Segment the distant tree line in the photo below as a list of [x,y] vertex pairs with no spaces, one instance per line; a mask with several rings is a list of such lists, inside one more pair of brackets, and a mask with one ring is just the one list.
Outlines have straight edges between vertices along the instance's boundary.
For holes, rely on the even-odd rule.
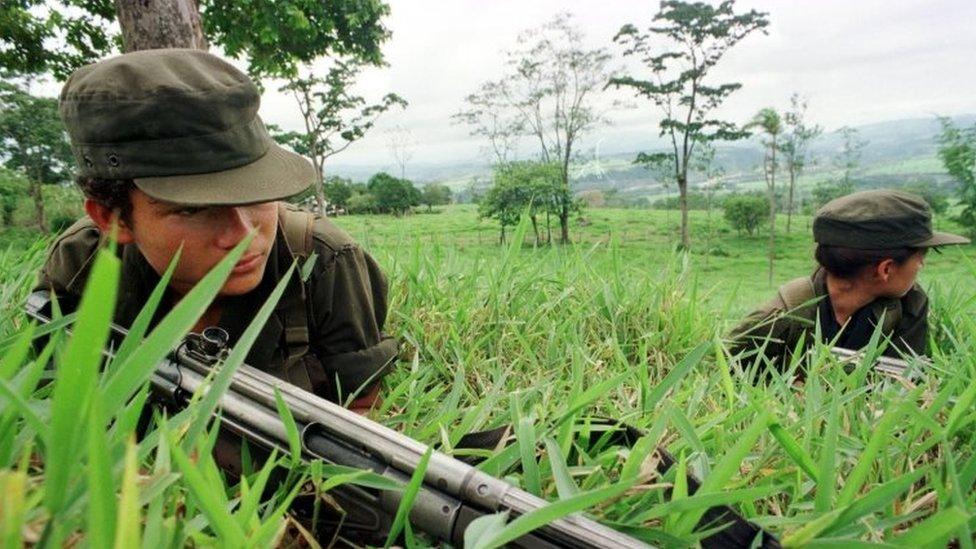
[[366,183],[356,182],[342,177],[332,176],[325,179],[323,185],[323,198],[328,207],[326,213],[379,214],[403,215],[422,205],[427,206],[427,211],[432,211],[433,206],[451,204],[452,192],[448,186],[436,183],[429,183],[418,189],[411,181],[393,176],[385,172],[374,174]]

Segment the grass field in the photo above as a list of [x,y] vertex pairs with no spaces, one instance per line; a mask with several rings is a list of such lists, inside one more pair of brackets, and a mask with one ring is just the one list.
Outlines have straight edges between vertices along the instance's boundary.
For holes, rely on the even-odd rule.
[[[451,453],[463,433],[511,423],[517,438],[509,448],[492,454],[480,467],[553,501],[609,487],[621,488],[587,509],[592,516],[654,544],[678,548],[696,543],[695,524],[707,506],[727,502],[776,534],[788,546],[846,547],[872,543],[908,546],[972,546],[976,519],[976,348],[976,270],[971,246],[930,256],[921,281],[931,292],[936,346],[933,367],[914,380],[893,380],[870,373],[867,362],[848,373],[820,348],[762,386],[749,383],[750,364],[740,364],[723,350],[721,336],[732,321],[772,293],[766,282],[765,236],[747,237],[728,231],[719,213],[693,212],[693,253],[674,253],[677,212],[587,209],[573,227],[574,245],[534,247],[528,234],[500,247],[495,225],[478,219],[471,207],[450,207],[439,213],[403,217],[349,216],[337,220],[379,260],[391,279],[390,331],[402,341],[402,362],[386,381],[378,420]],[[23,344],[31,336],[17,310],[43,253],[37,246],[0,255],[4,298],[0,306],[2,388],[14,387],[24,404],[13,405],[6,388],[0,410],[0,481],[4,488],[0,532],[14,543],[28,532],[34,541],[96,543],[100,540],[164,541],[163,545],[226,545],[231,538],[253,545],[281,539],[287,522],[277,507],[289,494],[254,509],[246,485],[225,486],[206,454],[206,438],[180,439],[179,423],[162,423],[157,437],[132,443],[123,429],[102,430],[106,418],[131,418],[135,404],[118,411],[83,407],[72,416],[87,434],[70,436],[68,380],[54,379],[53,388],[29,383],[19,371],[39,372],[53,353],[65,359],[80,351],[52,344],[48,355],[32,361]],[[806,218],[798,217],[792,234],[780,238],[775,283],[810,273],[812,246]],[[644,430],[647,435],[632,447],[611,445],[588,425],[589,416],[614,417]],[[654,444],[665,444],[681,463],[662,477],[652,468]],[[104,386],[89,365],[84,377],[93,403]],[[705,484],[692,496],[681,481],[683,470],[695,473]],[[76,450],[71,461],[51,448],[60,435]],[[802,366],[809,374],[805,383],[793,384],[791,374]],[[117,516],[110,530],[95,519],[107,515]],[[186,459],[196,450],[198,475]],[[103,303],[110,284],[99,287]],[[107,311],[92,305],[93,316]]]

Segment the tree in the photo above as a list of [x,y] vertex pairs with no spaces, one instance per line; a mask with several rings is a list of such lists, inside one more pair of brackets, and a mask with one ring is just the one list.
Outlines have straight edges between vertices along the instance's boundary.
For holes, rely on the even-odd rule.
[[[114,49],[127,51],[160,47],[206,48],[208,43],[217,45],[231,57],[247,56],[251,75],[257,78],[265,76],[290,77],[297,74],[299,66],[322,56],[352,60],[372,65],[383,64],[381,46],[390,36],[381,19],[389,14],[389,6],[381,0],[353,2],[317,2],[306,0],[257,0],[246,2],[211,0],[97,0],[19,0],[3,3],[0,9],[0,68],[24,74],[52,73],[61,81],[77,67],[96,61]],[[122,32],[113,31],[115,22],[119,23]]]
[[[659,124],[661,136],[670,138],[671,152],[638,155],[638,162],[647,163],[665,160],[671,165],[674,179],[678,186],[681,209],[681,247],[690,248],[687,200],[688,174],[697,145],[718,140],[738,140],[749,134],[730,122],[710,117],[713,111],[740,87],[741,83],[707,84],[706,79],[710,72],[730,49],[751,33],[758,30],[764,33],[768,23],[767,14],[753,10],[739,14],[733,12],[734,0],[724,0],[717,7],[697,1],[693,3],[679,0],[664,0],[654,19],[655,24],[642,33],[632,24],[624,25],[613,39],[625,47],[624,56],[635,56],[646,64],[651,73],[650,78],[643,80],[628,76],[611,78],[609,86],[632,88],[636,95],[648,99],[662,111],[664,116]],[[673,49],[663,50],[658,47],[657,35],[669,40],[674,44]]]
[[506,201],[504,206],[518,211],[518,217],[528,211],[537,246],[542,242],[538,220],[539,214],[545,214],[547,242],[551,242],[550,215],[561,215],[564,204],[570,203],[570,211],[575,211],[579,206],[568,193],[562,179],[562,167],[557,163],[522,161],[496,166],[494,176],[494,186],[503,188],[498,196]]
[[17,208],[20,199],[28,194],[28,185],[21,174],[0,167],[0,213],[2,213],[2,223],[4,227],[9,227],[13,226],[13,215]]
[[946,170],[952,178],[958,182],[960,203],[963,207],[958,219],[968,230],[972,235],[976,235],[976,124],[969,128],[958,128],[948,117],[940,117],[942,131],[938,138],[938,154]]
[[843,172],[843,183],[845,187],[854,188],[853,174],[858,170],[863,150],[868,142],[862,139],[857,129],[845,126],[837,130],[843,140],[842,148],[839,154],[835,159],[835,163]]
[[837,198],[853,193],[855,189],[853,183],[848,181],[841,180],[839,181],[818,183],[811,192],[814,208],[819,208],[831,201]]
[[428,211],[431,211],[433,206],[438,205],[445,205],[451,203],[452,191],[448,186],[442,184],[430,183],[422,188],[420,203],[428,206]]
[[763,164],[763,172],[767,187],[767,195],[769,206],[768,275],[768,284],[772,287],[775,249],[776,193],[775,180],[777,165],[776,155],[779,149],[778,139],[783,130],[783,123],[781,115],[775,110],[771,108],[762,108],[754,117],[749,126],[759,129],[767,137],[763,143],[765,150]]
[[41,187],[43,184],[60,183],[69,179],[73,163],[69,142],[59,116],[57,99],[32,96],[26,89],[8,81],[0,82],[0,156],[7,168],[23,171],[29,183],[29,193],[33,199],[36,225],[41,232],[47,231]]
[[693,164],[694,171],[704,178],[704,182],[700,183],[699,188],[705,199],[706,219],[707,223],[706,244],[705,266],[707,267],[711,249],[711,242],[713,233],[712,220],[712,206],[716,193],[725,186],[723,181],[724,169],[715,161],[716,151],[713,143],[704,143],[699,146],[699,152]]
[[336,176],[332,176],[325,179],[323,187],[323,194],[326,200],[337,207],[346,207],[353,194],[352,184],[350,180]]
[[378,103],[368,104],[364,98],[351,92],[351,88],[362,67],[358,61],[335,61],[325,77],[317,77],[309,68],[305,68],[306,76],[293,78],[279,90],[291,93],[298,104],[305,128],[305,132],[282,132],[273,127],[272,134],[277,141],[310,158],[315,166],[318,179],[313,187],[320,212],[326,212],[325,196],[323,192],[323,176],[326,159],[342,152],[365,135],[373,126],[380,115],[395,106],[406,107],[406,101],[394,93],[387,94]]
[[204,35],[199,11],[195,0],[114,0],[125,52],[162,48],[182,48],[208,50],[209,45]]
[[375,208],[381,213],[391,213],[398,216],[404,214],[412,207],[420,204],[421,193],[410,181],[396,178],[384,172],[380,172],[371,177],[367,185],[368,191],[375,201]]
[[517,225],[526,208],[528,197],[526,188],[504,180],[496,182],[478,202],[478,210],[480,218],[496,219],[500,225],[500,236],[499,240],[501,244],[505,244],[506,227]]
[[768,200],[758,195],[734,195],[725,199],[723,203],[724,216],[731,226],[740,233],[745,232],[752,236],[765,219],[768,219],[769,207]]
[[498,158],[506,158],[499,152],[509,150],[511,135],[517,135],[530,138],[539,144],[539,158],[541,163],[559,165],[561,183],[564,188],[558,210],[562,243],[569,243],[569,217],[574,204],[570,190],[569,165],[580,139],[585,133],[608,121],[593,105],[593,97],[603,86],[610,74],[608,66],[610,57],[604,49],[587,49],[582,46],[583,36],[571,23],[569,14],[561,14],[539,28],[526,31],[519,35],[516,49],[507,53],[508,73],[502,79],[482,84],[478,91],[466,98],[467,107],[455,117],[474,126],[473,134],[489,136]]
[[926,201],[935,215],[943,215],[948,211],[949,205],[948,195],[945,191],[935,184],[929,181],[916,181],[906,185],[905,190],[921,197]]
[[405,179],[405,171],[407,165],[413,157],[413,147],[415,144],[411,132],[407,129],[397,124],[396,127],[388,131],[388,146],[400,171],[400,178]]
[[791,220],[794,209],[794,200],[796,183],[805,168],[808,144],[822,133],[823,129],[820,125],[808,126],[805,120],[807,108],[807,101],[795,93],[790,98],[791,107],[784,117],[787,130],[780,145],[785,166],[789,175],[789,188],[787,206],[787,219],[786,232],[791,233]]

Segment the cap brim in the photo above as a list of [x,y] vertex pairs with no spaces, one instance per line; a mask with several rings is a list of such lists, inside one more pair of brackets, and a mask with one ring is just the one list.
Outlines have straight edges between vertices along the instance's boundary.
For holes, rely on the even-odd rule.
[[273,144],[264,156],[249,164],[219,172],[159,177],[137,178],[133,180],[137,187],[151,197],[163,201],[195,206],[244,205],[284,199],[304,191],[316,180],[315,169],[307,159]]
[[970,239],[962,236],[943,232],[934,232],[930,238],[918,244],[914,245],[914,247],[925,247],[923,248],[951,245],[967,244],[971,243]]

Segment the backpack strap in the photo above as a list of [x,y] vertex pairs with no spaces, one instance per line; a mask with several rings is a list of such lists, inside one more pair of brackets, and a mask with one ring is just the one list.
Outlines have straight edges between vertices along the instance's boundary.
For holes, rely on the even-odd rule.
[[778,290],[780,298],[785,305],[787,311],[794,311],[813,300],[816,296],[815,290],[812,279],[808,277],[804,277],[795,279],[782,285]]
[[285,240],[296,259],[306,259],[312,254],[312,240],[314,220],[314,215],[282,202],[279,206],[279,217]]
[[[310,341],[309,321],[312,311],[305,284],[300,283],[300,292],[288,292],[289,298],[283,297],[284,303],[282,308],[285,339],[287,354],[285,361],[286,370],[301,366],[302,358],[308,354]],[[313,235],[314,215],[296,208],[289,204],[279,203],[279,220],[283,236],[294,258],[300,265],[311,257],[313,249]]]

